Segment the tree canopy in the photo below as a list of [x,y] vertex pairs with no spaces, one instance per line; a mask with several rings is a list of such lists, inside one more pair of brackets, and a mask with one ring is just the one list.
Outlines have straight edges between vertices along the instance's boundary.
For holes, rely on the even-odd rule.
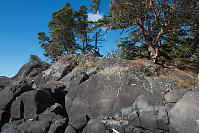
[[[132,48],[132,51],[140,51],[136,48],[147,48],[142,46],[143,45],[147,46],[151,57],[156,61],[159,56],[164,56],[168,58],[174,51],[185,56],[190,57],[194,52],[199,42],[198,22],[199,14],[199,1],[197,0],[144,0],[112,0],[109,7],[110,9],[110,15],[107,17],[109,21],[108,27],[112,30],[116,30],[120,29],[123,32],[128,32],[129,36],[125,38],[125,40],[121,42],[121,46],[124,51],[125,47],[129,50]],[[192,39],[189,38],[194,38],[191,45],[186,44]],[[97,6],[99,2],[93,0],[92,3],[95,2],[94,6]],[[186,48],[186,51],[181,49]],[[99,5],[98,7],[94,9],[99,9]]]
[[[59,56],[73,53],[77,51],[82,51],[83,53],[90,52],[98,53],[99,55],[98,45],[100,41],[104,41],[101,28],[105,26],[109,30],[121,30],[121,33],[129,33],[126,37],[121,39],[118,46],[121,47],[122,54],[125,58],[132,57],[149,57],[156,62],[160,56],[170,59],[172,57],[191,57],[197,50],[199,42],[199,0],[123,0],[111,0],[109,7],[110,11],[108,15],[104,16],[103,20],[100,20],[96,22],[92,22],[88,21],[87,7],[81,6],[78,11],[71,8],[70,3],[66,3],[64,7],[52,14],[52,18],[48,25],[49,29],[49,33],[47,34],[43,32],[38,33],[38,40],[45,52],[44,55],[54,61]],[[96,13],[99,9],[101,0],[92,0],[90,5],[92,10]]]
[[[96,49],[97,45],[94,46],[90,43],[94,41],[90,38],[89,34],[94,32],[95,29],[90,26],[94,24],[94,22],[89,22],[88,19],[87,11],[87,7],[83,6],[80,6],[79,10],[73,10],[70,5],[70,3],[66,3],[64,7],[60,10],[56,11],[52,14],[52,18],[48,24],[49,30],[49,35],[43,32],[39,32],[38,35],[39,44],[41,44],[41,46],[44,50],[44,55],[53,61],[54,61],[60,56],[66,54],[71,54],[77,51],[82,51],[83,53],[92,51],[92,49]],[[94,52],[99,52],[95,50],[94,50]]]

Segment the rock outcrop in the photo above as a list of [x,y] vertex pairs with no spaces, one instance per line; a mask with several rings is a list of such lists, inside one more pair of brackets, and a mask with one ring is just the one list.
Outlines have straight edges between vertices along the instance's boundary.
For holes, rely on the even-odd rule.
[[[199,130],[199,99],[199,94],[198,87],[186,89],[184,88],[179,88],[178,81],[184,77],[193,78],[188,74],[182,73],[176,74],[177,70],[169,70],[160,65],[154,64],[150,61],[146,60],[141,60],[133,61],[114,59],[105,59],[101,60],[91,59],[81,54],[62,56],[58,61],[52,64],[42,63],[27,63],[21,68],[17,75],[12,78],[0,77],[0,131],[3,133],[22,133],[26,132],[37,133],[115,133],[139,133],[144,132],[149,133],[153,132],[190,133],[197,133]],[[175,80],[173,79],[171,75],[175,75]]]

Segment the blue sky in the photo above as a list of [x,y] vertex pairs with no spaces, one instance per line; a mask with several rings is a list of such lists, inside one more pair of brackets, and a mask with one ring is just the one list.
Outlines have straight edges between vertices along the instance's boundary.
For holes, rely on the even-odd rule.
[[[10,77],[14,76],[23,65],[29,61],[29,56],[32,54],[38,55],[43,61],[45,58],[43,55],[43,51],[39,44],[38,45],[37,34],[39,32],[48,32],[48,22],[50,21],[52,13],[60,9],[64,6],[66,2],[70,2],[73,9],[78,10],[81,5],[89,6],[91,0],[2,0],[0,6],[0,56],[1,60],[0,67],[0,76],[6,76]],[[116,48],[115,42],[119,36],[119,32],[114,31],[107,34],[107,40],[101,49],[101,52],[108,51]],[[103,2],[99,13],[102,15],[106,14],[108,11],[107,7],[107,3]]]

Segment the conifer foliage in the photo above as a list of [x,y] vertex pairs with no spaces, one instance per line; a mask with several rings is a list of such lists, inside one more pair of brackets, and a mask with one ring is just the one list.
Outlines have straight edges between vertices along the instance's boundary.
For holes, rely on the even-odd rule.
[[64,7],[61,9],[57,11],[52,14],[52,18],[48,25],[49,29],[49,35],[43,32],[39,32],[38,35],[39,44],[41,44],[41,46],[44,50],[44,56],[48,57],[51,61],[55,61],[59,56],[66,54],[72,54],[78,51],[81,51],[82,53],[91,52],[95,47],[90,44],[94,41],[89,37],[89,34],[93,32],[94,29],[91,28],[91,22],[88,21],[87,8],[88,7],[82,6],[78,9],[80,10],[73,10],[71,7],[70,3],[66,3]]

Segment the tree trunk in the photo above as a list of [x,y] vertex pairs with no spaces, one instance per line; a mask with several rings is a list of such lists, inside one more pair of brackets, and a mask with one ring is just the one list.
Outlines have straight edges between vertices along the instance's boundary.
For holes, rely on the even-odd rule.
[[197,32],[194,38],[194,40],[190,47],[189,48],[185,56],[187,58],[193,57],[192,56],[194,53],[199,43],[199,28],[197,28]]
[[153,59],[154,63],[157,63],[157,60],[159,56],[160,51],[159,53],[159,48],[158,44],[154,44],[153,42],[148,42],[148,53],[151,59]]

